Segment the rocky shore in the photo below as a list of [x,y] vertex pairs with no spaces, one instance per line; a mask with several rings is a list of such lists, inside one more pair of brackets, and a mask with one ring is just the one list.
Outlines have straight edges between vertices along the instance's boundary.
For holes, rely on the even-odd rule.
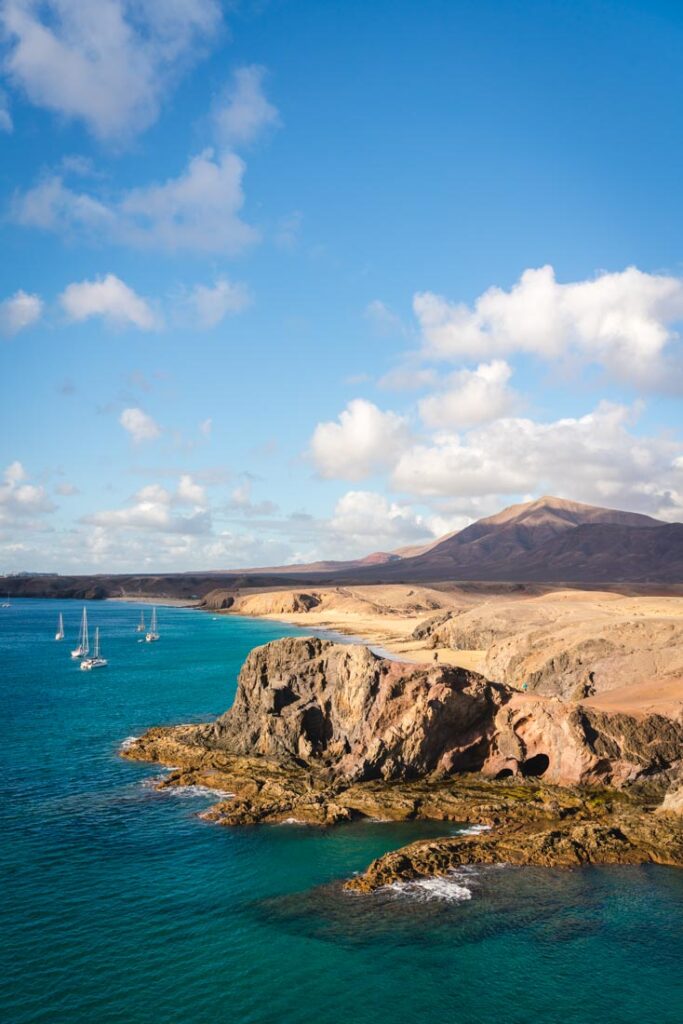
[[447,666],[404,664],[379,658],[366,648],[312,638],[280,640],[252,651],[243,666],[233,707],[213,723],[152,729],[121,751],[123,757],[173,767],[158,786],[203,785],[228,794],[201,816],[225,826],[291,820],[324,826],[364,817],[396,820],[429,819],[489,826],[490,831],[416,843],[384,856],[347,884],[350,889],[366,892],[398,880],[443,874],[460,864],[499,863],[567,866],[651,862],[683,866],[683,823],[681,793],[683,724],[656,716],[610,715],[555,698],[530,697],[475,673]]

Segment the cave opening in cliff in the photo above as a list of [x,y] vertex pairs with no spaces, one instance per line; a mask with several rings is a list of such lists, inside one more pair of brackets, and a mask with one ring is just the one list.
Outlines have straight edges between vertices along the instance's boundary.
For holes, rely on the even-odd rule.
[[549,757],[543,753],[539,753],[528,759],[520,764],[520,771],[523,776],[528,777],[541,777],[547,770],[550,763]]
[[495,779],[500,780],[513,777],[513,770],[510,768],[503,768],[496,774]]

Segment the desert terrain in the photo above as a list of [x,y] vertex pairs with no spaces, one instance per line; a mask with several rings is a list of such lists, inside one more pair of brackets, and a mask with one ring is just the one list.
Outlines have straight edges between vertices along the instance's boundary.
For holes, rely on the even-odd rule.
[[[338,586],[306,590],[251,590],[232,595],[218,590],[206,596],[205,605],[223,613],[271,618],[318,631],[322,629],[360,638],[405,662],[437,662],[462,667],[535,697],[544,696],[580,702],[604,711],[683,717],[683,598],[679,595],[578,589],[555,589],[541,585],[441,584],[431,587],[400,584],[350,587]],[[229,609],[220,609],[223,602],[231,601]]]

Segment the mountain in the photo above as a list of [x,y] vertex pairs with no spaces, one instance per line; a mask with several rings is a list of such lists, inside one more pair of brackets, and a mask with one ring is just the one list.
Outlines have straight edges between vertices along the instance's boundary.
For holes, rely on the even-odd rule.
[[474,581],[606,584],[612,583],[683,584],[683,523],[664,523],[646,515],[592,506],[546,495],[532,502],[514,505],[426,545],[389,552],[376,552],[355,561],[327,561],[306,565],[157,575],[27,576],[0,578],[0,593],[29,596],[93,597],[157,595],[192,600],[218,588],[231,594],[246,587],[272,588],[350,584],[455,581]]
[[324,573],[349,582],[403,582],[447,579],[568,582],[642,581],[683,582],[677,532],[664,523],[647,515],[594,506],[551,496],[544,496],[534,501],[510,506],[465,528],[422,545],[402,548],[390,553],[378,552],[353,561],[331,561],[275,568],[245,570],[250,574],[295,574],[302,579],[313,574]]
[[649,516],[592,506],[550,496],[545,496],[534,501],[511,506],[494,515],[477,521],[464,529],[442,539],[411,559],[412,563],[439,568],[456,565],[462,568],[474,568],[515,563],[536,553],[544,544],[581,526],[604,525],[619,529],[651,529],[663,526],[661,522]]
[[420,581],[444,579],[568,582],[683,582],[683,524],[667,524],[646,515],[593,506],[545,495],[535,501],[511,506],[494,515],[480,520],[421,549],[405,549],[398,561],[354,572],[359,581]]

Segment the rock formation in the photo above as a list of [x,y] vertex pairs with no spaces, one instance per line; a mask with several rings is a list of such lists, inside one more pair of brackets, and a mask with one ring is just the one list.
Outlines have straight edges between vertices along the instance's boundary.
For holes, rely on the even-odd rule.
[[418,818],[485,823],[495,829],[485,837],[459,837],[413,845],[379,860],[351,886],[365,892],[393,880],[445,872],[457,864],[502,861],[518,864],[631,863],[649,861],[683,865],[683,820],[679,787],[683,768],[683,724],[660,716],[609,715],[583,705],[523,694],[458,668],[404,664],[380,658],[363,646],[343,645],[314,638],[281,640],[253,650],[243,666],[233,707],[211,724],[153,729],[122,751],[123,756],[175,766],[160,786],[200,784],[233,794],[204,813],[205,818],[227,825],[295,819],[316,824],[331,824],[359,817]]
[[505,689],[488,683],[482,676],[456,668],[415,666],[379,658],[363,646],[337,644],[314,638],[281,640],[253,650],[243,666],[234,706],[205,731],[207,744],[243,755],[259,755],[327,768],[342,777],[354,780],[412,778],[434,772],[443,774],[481,769],[490,748],[496,714],[510,695]]

